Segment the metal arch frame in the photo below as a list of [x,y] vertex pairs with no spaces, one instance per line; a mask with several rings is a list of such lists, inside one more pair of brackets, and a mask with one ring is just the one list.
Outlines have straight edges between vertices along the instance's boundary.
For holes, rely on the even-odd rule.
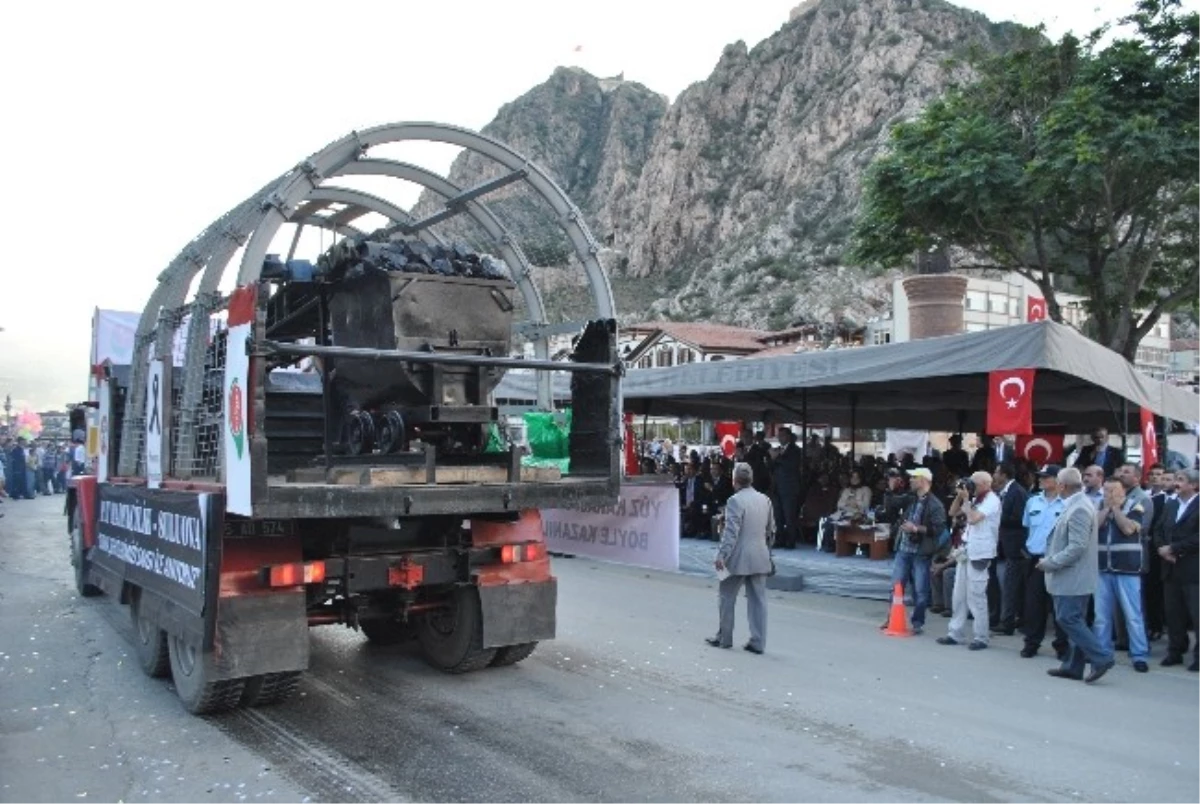
[[528,172],[524,179],[555,211],[585,270],[597,309],[597,317],[615,318],[615,308],[610,284],[597,258],[599,246],[582,221],[582,214],[566,195],[544,171],[502,143],[472,131],[450,125],[431,123],[402,123],[385,125],[353,133],[331,144],[304,163],[304,169],[285,178],[276,190],[273,208],[267,210],[246,248],[239,271],[238,284],[242,286],[259,278],[267,249],[276,232],[287,220],[287,212],[308,198],[320,185],[322,178],[333,174],[349,163],[359,159],[366,150],[377,145],[412,140],[441,142],[462,147],[488,157],[514,171],[521,170]]
[[[240,286],[258,280],[267,250],[280,227],[291,220],[301,202],[332,197],[331,203],[365,206],[395,220],[384,210],[389,208],[411,218],[389,202],[350,189],[322,187],[325,176],[353,172],[342,170],[356,161],[379,162],[384,160],[362,160],[363,153],[372,146],[410,140],[424,140],[456,145],[488,157],[511,170],[523,172],[523,180],[554,210],[584,269],[599,318],[616,317],[611,287],[597,257],[600,248],[585,225],[577,207],[543,170],[503,144],[473,131],[449,125],[422,122],[383,125],[343,137],[282,175],[219,218],[189,243],[158,277],[158,284],[144,308],[135,337],[134,364],[127,398],[118,472],[127,476],[136,473],[141,442],[133,430],[137,405],[144,405],[149,335],[157,324],[159,310],[182,306],[195,274],[204,270],[197,296],[215,293],[230,258],[245,245],[236,283]],[[206,338],[199,337],[200,322],[194,316],[188,331],[187,360],[201,359]],[[490,216],[499,228],[500,246],[517,247],[498,221]],[[184,411],[191,395],[200,393],[196,383],[184,382]],[[528,279],[528,262],[522,258],[515,261],[522,279]],[[530,314],[539,313],[544,324],[544,309],[529,305]],[[545,336],[535,338],[535,344],[545,344]],[[472,199],[463,205],[465,209],[477,203]],[[472,215],[486,229],[490,227]]]
[[[149,336],[157,324],[160,310],[166,307],[179,306],[197,272],[218,263],[224,266],[249,235],[259,205],[286,175],[279,177],[224,214],[194,238],[172,261],[158,277],[158,283],[141,315],[135,335],[133,363],[122,425],[122,439],[118,462],[118,475],[131,476],[137,472],[141,441],[134,428],[138,406],[144,407],[146,376],[148,368]],[[199,358],[202,362],[205,339],[198,336],[199,321],[193,320],[188,334],[187,361]],[[220,278],[220,271],[212,279],[207,269],[197,294],[214,292]]]

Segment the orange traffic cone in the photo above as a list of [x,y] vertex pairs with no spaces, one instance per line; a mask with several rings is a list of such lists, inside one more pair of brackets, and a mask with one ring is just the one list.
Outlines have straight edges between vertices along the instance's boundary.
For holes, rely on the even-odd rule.
[[883,631],[884,635],[905,637],[912,636],[912,631],[908,624],[903,592],[903,584],[898,582],[894,585],[892,602],[888,625]]

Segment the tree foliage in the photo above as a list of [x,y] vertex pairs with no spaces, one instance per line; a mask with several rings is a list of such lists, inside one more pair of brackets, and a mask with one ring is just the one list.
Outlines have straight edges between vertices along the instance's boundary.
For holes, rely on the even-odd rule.
[[953,249],[971,256],[956,268],[996,268],[1015,271],[1039,285],[1053,320],[1063,320],[1055,288],[1084,295],[1090,336],[1129,358],[1162,315],[1198,303],[1198,203],[1200,91],[1197,61],[1197,13],[1180,11],[1178,0],[1140,0],[1133,14],[1121,20],[1125,32],[1105,44],[1106,28],[1080,40],[1069,35],[1054,43],[1030,29],[1009,53],[974,59],[977,81],[949,91],[914,119],[892,128],[889,150],[868,169],[851,255],[864,264],[894,266],[923,250]]

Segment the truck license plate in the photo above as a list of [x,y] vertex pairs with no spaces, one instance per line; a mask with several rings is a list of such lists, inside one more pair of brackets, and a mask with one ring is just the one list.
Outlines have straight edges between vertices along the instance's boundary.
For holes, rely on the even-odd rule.
[[234,520],[226,519],[224,523],[224,533],[226,537],[239,538],[273,536],[290,536],[294,534],[294,523],[290,520],[273,519],[253,520]]

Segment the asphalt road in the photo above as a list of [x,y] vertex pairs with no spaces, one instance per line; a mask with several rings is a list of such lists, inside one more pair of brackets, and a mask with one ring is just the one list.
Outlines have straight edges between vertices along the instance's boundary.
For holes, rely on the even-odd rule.
[[1136,676],[1125,660],[1094,687],[1045,676],[1052,658],[1019,659],[1014,638],[1000,638],[980,654],[934,644],[942,619],[921,638],[889,639],[876,632],[885,604],[804,593],[771,593],[767,655],[709,648],[701,640],[715,628],[715,583],[709,579],[651,572],[575,559],[555,561],[560,582],[559,635],[521,665],[454,678],[431,671],[410,648],[375,649],[349,629],[328,627],[312,631],[313,661],[297,699],[283,705],[203,719],[184,714],[167,682],[145,678],[132,660],[127,610],[108,600],[76,598],[71,583],[60,497],[0,505],[0,668],[0,801],[378,801],[383,800],[762,801],[1200,801],[1200,688],[1195,675],[1174,667]]

